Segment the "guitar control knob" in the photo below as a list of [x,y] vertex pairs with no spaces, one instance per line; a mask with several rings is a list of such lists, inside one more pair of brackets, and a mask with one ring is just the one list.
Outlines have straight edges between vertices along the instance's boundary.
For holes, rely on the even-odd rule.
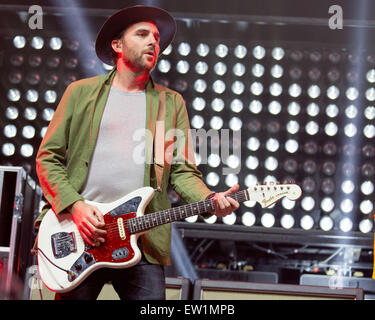
[[78,264],[75,265],[75,269],[78,271],[80,271],[82,269],[82,265],[78,263]]
[[93,258],[90,254],[86,254],[85,256],[84,254],[84,259],[86,263],[88,263],[92,262]]

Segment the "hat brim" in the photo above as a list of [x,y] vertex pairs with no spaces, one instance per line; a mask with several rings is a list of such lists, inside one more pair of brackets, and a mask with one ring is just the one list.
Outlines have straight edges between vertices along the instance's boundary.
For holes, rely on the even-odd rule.
[[150,21],[154,22],[158,29],[160,34],[160,52],[164,51],[172,41],[176,32],[176,23],[173,17],[166,11],[160,8],[149,6],[132,6],[134,7],[125,8],[117,12],[107,19],[101,28],[96,38],[95,47],[96,53],[100,60],[109,65],[113,65],[111,41],[121,32],[129,26],[135,23],[143,21]]

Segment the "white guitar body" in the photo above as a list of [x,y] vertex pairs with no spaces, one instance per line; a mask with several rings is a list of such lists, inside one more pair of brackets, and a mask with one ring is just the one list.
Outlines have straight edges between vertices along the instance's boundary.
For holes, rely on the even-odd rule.
[[[137,245],[137,239],[141,233],[131,234],[124,240],[119,239],[112,241],[106,246],[93,247],[94,251],[104,250],[103,255],[112,255],[113,251],[121,247],[121,242],[124,242],[124,246],[129,245],[129,241],[132,251],[132,257],[128,259],[120,259],[113,261],[103,261],[97,260],[101,257],[94,257],[95,263],[89,264],[94,261],[86,262],[86,269],[82,264],[82,272],[75,279],[70,281],[67,272],[63,271],[51,264],[45,256],[62,268],[68,270],[82,257],[87,250],[87,246],[79,232],[69,213],[64,213],[57,215],[50,209],[44,217],[40,226],[38,241],[38,263],[40,275],[46,287],[55,292],[64,292],[72,290],[78,285],[90,274],[95,270],[102,267],[119,268],[124,268],[132,266],[138,263],[141,258],[141,253]],[[154,189],[150,187],[143,187],[111,203],[99,203],[88,201],[84,202],[98,207],[103,214],[107,224],[110,224],[113,218],[106,217],[112,210],[127,202],[132,199],[141,197],[135,216],[139,217],[144,215],[144,211],[154,194]],[[64,233],[74,236],[75,245],[75,249],[69,251],[69,254],[60,258],[56,258],[56,252],[54,252],[51,243],[54,235]],[[113,247],[114,241],[117,247]],[[85,260],[81,262],[85,265]]]
[[[141,253],[137,245],[138,236],[156,226],[180,220],[202,213],[211,212],[215,209],[214,200],[210,199],[144,215],[145,209],[154,196],[154,189],[150,187],[143,187],[111,203],[100,203],[85,201],[99,208],[104,215],[105,228],[107,232],[104,243],[93,246],[86,245],[73,220],[71,214],[63,213],[57,215],[50,209],[41,222],[38,239],[38,257],[39,273],[46,287],[55,292],[64,292],[72,290],[82,282],[93,271],[103,267],[114,268],[126,268],[137,264],[141,258]],[[228,196],[233,198],[240,202],[251,200],[258,202],[264,209],[284,197],[296,201],[302,194],[301,188],[295,184],[289,184],[279,185],[271,184],[269,185],[258,185]]]

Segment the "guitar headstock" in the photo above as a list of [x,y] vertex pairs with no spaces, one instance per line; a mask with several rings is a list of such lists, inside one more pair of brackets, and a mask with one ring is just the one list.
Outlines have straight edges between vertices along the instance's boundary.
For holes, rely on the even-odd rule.
[[301,188],[296,184],[276,184],[272,182],[262,185],[258,185],[248,188],[247,190],[249,194],[250,200],[259,202],[261,204],[262,208],[266,208],[283,198],[286,197],[290,200],[294,201],[300,198],[302,194]]

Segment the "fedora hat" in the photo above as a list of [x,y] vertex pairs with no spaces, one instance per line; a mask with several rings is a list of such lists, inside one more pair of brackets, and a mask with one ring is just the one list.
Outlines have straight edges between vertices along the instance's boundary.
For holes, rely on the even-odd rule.
[[121,32],[129,26],[135,23],[143,21],[150,21],[154,22],[158,29],[160,34],[160,52],[163,52],[172,41],[176,32],[176,23],[173,17],[166,11],[157,7],[137,5],[132,7],[125,8],[116,12],[105,21],[98,34],[96,39],[95,46],[96,53],[100,60],[109,65],[113,65],[111,41]]

